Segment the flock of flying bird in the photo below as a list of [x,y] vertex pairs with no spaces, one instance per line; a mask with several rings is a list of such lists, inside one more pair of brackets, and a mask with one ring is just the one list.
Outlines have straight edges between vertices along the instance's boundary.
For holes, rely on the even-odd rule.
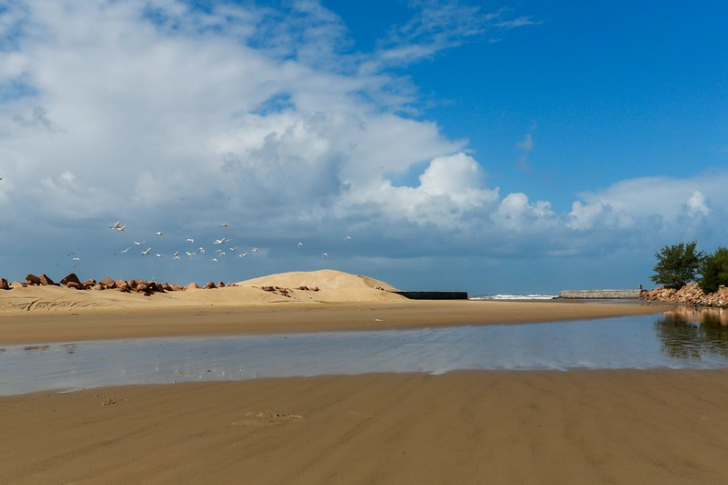
[[[211,242],[215,246],[220,246],[215,251],[210,261],[218,263],[219,259],[225,257],[229,253],[237,254],[237,258],[243,258],[247,257],[249,253],[256,253],[260,250],[255,246],[244,252],[238,251],[236,247],[227,246],[227,248],[223,247],[232,241],[232,238],[222,237]],[[190,259],[194,258],[199,255],[203,255],[207,253],[204,247],[200,246],[195,250],[175,251],[171,256],[173,260],[180,260],[184,254]],[[133,244],[140,249],[140,254],[144,256],[153,255],[158,258],[166,257],[164,253],[152,253],[152,247],[144,240],[140,241],[133,241]],[[126,231],[126,226],[120,220],[108,227],[113,231],[122,232]],[[185,243],[189,245],[195,245],[195,238],[186,238]],[[76,257],[74,253],[69,253],[76,265],[79,264],[80,258]],[[120,254],[127,254],[134,246],[130,246],[118,252]],[[229,222],[223,222],[217,227],[224,229],[229,228]],[[156,231],[154,237],[164,237],[164,231]],[[328,257],[328,253],[324,251],[321,255],[322,259]],[[297,242],[295,247],[300,248],[304,245],[301,242]],[[347,234],[343,239],[347,241],[351,239]]]

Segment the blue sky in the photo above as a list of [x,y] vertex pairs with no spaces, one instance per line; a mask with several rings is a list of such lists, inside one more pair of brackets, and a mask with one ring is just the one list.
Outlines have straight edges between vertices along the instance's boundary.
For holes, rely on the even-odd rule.
[[[563,289],[649,286],[655,252],[665,245],[694,239],[705,252],[728,243],[728,33],[721,21],[728,17],[728,4],[678,2],[586,2],[439,0],[350,2],[342,0],[191,2],[176,0],[33,0],[0,0],[0,266],[0,276],[13,280],[42,271],[57,279],[74,270],[83,278],[138,277],[179,282],[238,281],[274,272],[328,268],[369,275],[408,290],[464,290],[472,293],[555,293]],[[123,232],[109,228],[117,219],[127,226]]]

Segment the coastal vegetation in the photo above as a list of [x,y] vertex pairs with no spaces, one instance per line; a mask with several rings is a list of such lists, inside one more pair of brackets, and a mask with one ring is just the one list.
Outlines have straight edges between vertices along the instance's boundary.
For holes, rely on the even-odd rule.
[[691,282],[696,281],[704,293],[715,293],[721,285],[728,286],[728,248],[719,247],[710,255],[696,249],[697,243],[694,241],[689,243],[681,243],[664,247],[656,255],[658,262],[654,268],[655,274],[651,276],[652,281],[670,289],[679,289]]
[[693,281],[702,261],[705,258],[704,253],[696,250],[697,242],[694,241],[689,243],[681,243],[663,247],[660,252],[656,253],[658,261],[654,268],[655,274],[651,276],[652,281],[671,289],[678,289]]

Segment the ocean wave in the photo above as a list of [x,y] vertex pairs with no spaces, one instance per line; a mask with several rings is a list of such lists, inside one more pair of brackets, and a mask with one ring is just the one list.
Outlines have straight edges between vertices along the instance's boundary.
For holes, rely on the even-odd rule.
[[558,295],[530,294],[526,295],[520,294],[498,294],[494,295],[489,295],[477,296],[469,297],[470,300],[542,300],[553,299],[558,297]]

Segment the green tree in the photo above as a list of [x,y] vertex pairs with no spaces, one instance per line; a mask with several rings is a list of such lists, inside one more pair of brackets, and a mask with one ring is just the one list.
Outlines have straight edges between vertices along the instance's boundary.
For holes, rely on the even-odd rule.
[[653,282],[660,284],[668,288],[678,289],[689,282],[694,280],[704,256],[702,252],[696,250],[697,243],[694,241],[686,244],[684,243],[668,246],[664,246],[660,252],[656,253],[658,262],[654,268],[655,273],[651,278]]
[[701,262],[699,271],[701,275],[699,282],[700,287],[706,294],[716,292],[720,285],[728,285],[728,249],[724,247],[719,247],[714,253],[705,257]]

